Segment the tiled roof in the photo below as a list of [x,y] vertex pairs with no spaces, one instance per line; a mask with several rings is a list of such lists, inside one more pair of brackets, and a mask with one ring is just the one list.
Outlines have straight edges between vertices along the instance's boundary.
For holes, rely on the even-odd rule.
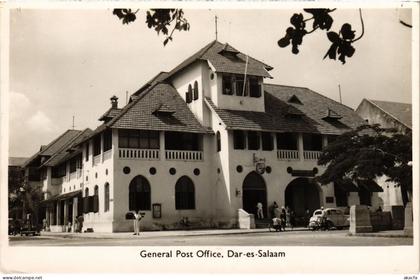
[[[230,110],[216,108],[209,98],[206,98],[206,102],[213,108],[227,126],[228,129],[257,130],[265,131],[288,132],[316,133],[327,134],[340,134],[347,130],[357,127],[365,123],[351,108],[336,102],[313,91],[306,88],[302,88],[268,84],[264,84],[265,95],[265,112],[261,112]],[[323,119],[328,109],[332,110],[343,117],[339,120]],[[304,104],[298,104],[287,102],[294,95]],[[301,117],[297,112],[302,113]],[[289,112],[293,112],[292,117]]]
[[271,69],[271,67],[266,64],[259,61],[249,56],[248,57],[248,64],[246,68],[246,55],[240,52],[235,56],[237,57],[226,56],[221,53],[225,45],[217,41],[200,57],[204,60],[208,60],[217,72],[240,74],[245,74],[245,67],[247,70],[247,74],[252,75],[266,77],[271,77],[266,68]]
[[112,108],[112,107],[104,113],[99,119],[99,121],[102,121],[107,119],[111,119],[119,114],[119,112],[123,109],[119,108]]
[[73,155],[78,154],[73,151],[69,149],[76,148],[77,144],[84,140],[87,137],[92,133],[91,129],[88,128],[83,131],[80,131],[78,135],[65,145],[56,153],[52,156],[45,162],[41,165],[44,166],[55,166],[63,162],[67,159],[71,158]]
[[68,130],[51,142],[43,149],[37,153],[35,154],[24,163],[24,166],[26,166],[32,162],[35,159],[40,156],[45,156],[49,157],[53,155],[59,151],[76,137],[78,136],[81,131],[79,130]]
[[[123,109],[119,115],[109,122],[106,126],[114,128],[137,129],[154,130],[176,131],[198,133],[208,133],[207,129],[202,126],[196,119],[184,101],[172,86],[164,83],[160,83],[150,88],[139,96],[139,98],[130,103]],[[157,107],[161,105],[173,109],[174,113],[171,115],[165,115],[153,114]]]
[[8,166],[21,166],[29,159],[26,157],[9,157],[8,164]]
[[412,106],[411,104],[395,102],[382,101],[367,99],[368,101],[380,109],[384,112],[404,125],[411,129],[412,127]]
[[133,93],[130,98],[132,102],[136,97],[137,96],[146,89],[151,86],[153,86],[158,83],[162,82],[168,77],[169,73],[167,72],[162,71],[155,76],[145,84],[138,90],[134,93]]
[[[223,49],[237,52],[233,47],[227,44],[223,44],[216,40],[213,41],[185,60],[167,74],[166,80],[190,64],[199,60],[209,61],[216,71],[217,72],[241,74],[245,74],[246,55],[240,52],[238,52],[236,59],[228,56],[224,56],[221,52]],[[272,67],[249,56],[248,59],[247,74],[266,77],[270,77],[270,76],[267,70],[271,70]]]

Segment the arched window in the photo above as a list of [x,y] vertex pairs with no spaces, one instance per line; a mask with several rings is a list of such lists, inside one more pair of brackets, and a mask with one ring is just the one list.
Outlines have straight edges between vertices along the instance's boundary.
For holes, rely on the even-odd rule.
[[105,183],[104,190],[104,212],[110,211],[109,210],[110,199],[109,188],[109,183]]
[[85,190],[85,197],[88,197],[89,195],[89,190],[87,187]]
[[198,83],[196,80],[194,83],[194,87],[193,94],[194,92],[193,97],[193,99],[196,100],[199,98],[199,94]]
[[93,212],[97,213],[98,211],[99,213],[99,202],[98,187],[97,184],[94,188],[93,205]]
[[221,150],[221,138],[219,130],[216,134],[217,148],[217,152],[220,152]]
[[151,192],[150,185],[148,181],[144,176],[138,175],[130,182],[129,189],[129,210],[135,210],[133,211],[144,210],[151,210]]
[[187,104],[192,102],[193,95],[191,83],[190,85],[189,83],[188,87],[188,91],[186,93],[186,102]]
[[177,182],[175,186],[175,206],[177,210],[188,209],[195,209],[195,194],[194,185],[191,179],[186,176],[182,176]]

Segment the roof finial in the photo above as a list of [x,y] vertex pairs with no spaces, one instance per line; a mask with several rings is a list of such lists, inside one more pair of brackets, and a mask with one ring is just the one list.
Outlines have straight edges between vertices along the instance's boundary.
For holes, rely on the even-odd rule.
[[218,19],[217,15],[215,15],[215,37],[217,41],[218,37],[217,24],[217,19]]

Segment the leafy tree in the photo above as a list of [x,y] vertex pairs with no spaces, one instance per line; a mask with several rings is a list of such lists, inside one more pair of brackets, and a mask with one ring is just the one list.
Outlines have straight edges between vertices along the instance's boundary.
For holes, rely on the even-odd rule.
[[[185,17],[182,9],[151,9],[146,12],[146,22],[149,29],[153,28],[158,34],[162,32],[166,37],[163,43],[164,47],[168,42],[173,40],[173,34],[175,30],[182,31],[187,31],[190,29],[190,25]],[[117,16],[124,24],[128,24],[135,21],[137,17],[136,15],[140,10],[133,11],[130,9],[114,9],[113,14]]]
[[316,178],[321,184],[325,184],[339,180],[348,179],[354,180],[361,179],[366,179],[371,180],[384,175],[388,177],[387,181],[392,181],[401,187],[403,198],[405,200],[407,193],[412,193],[412,137],[411,133],[405,134],[399,133],[392,129],[386,129],[382,128],[378,125],[365,125],[341,135],[333,142],[324,149],[318,161],[318,165],[327,165],[325,172]]

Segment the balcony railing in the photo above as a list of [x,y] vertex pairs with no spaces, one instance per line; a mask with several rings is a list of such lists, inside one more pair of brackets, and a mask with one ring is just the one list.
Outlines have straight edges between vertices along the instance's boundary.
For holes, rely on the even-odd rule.
[[112,150],[111,149],[106,151],[103,153],[103,161],[105,161],[111,158],[112,154]]
[[76,174],[78,175],[75,177],[80,178],[81,178],[83,173],[83,170],[81,169],[77,169]]
[[192,161],[203,161],[203,152],[201,151],[191,151],[173,150],[166,150],[165,153],[165,158],[168,160],[173,160]]
[[69,181],[75,179],[76,179],[77,175],[77,174],[76,170],[75,172],[70,173],[69,177]]
[[277,158],[280,160],[299,160],[299,151],[297,150],[277,150]]
[[157,149],[136,149],[124,148],[120,148],[119,151],[119,158],[124,159],[136,159],[155,160],[159,160],[160,156],[159,155],[159,150]]
[[318,159],[320,156],[322,152],[320,151],[303,151],[303,155],[305,160],[318,160]]
[[100,154],[93,157],[93,165],[95,166],[99,164],[101,160],[101,156]]

